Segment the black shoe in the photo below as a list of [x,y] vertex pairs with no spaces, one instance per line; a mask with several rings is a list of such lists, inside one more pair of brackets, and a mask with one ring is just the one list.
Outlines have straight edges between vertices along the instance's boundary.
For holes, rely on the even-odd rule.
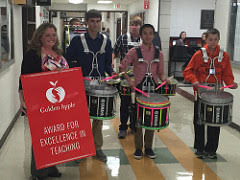
[[98,150],[97,149],[95,158],[99,160],[99,161],[106,162],[107,161],[107,157],[103,152],[102,150]]
[[137,149],[134,154],[134,158],[139,160],[142,159],[142,154],[143,156],[142,150],[138,149]]
[[206,152],[206,157],[210,159],[217,159],[217,154],[214,152]]
[[32,176],[32,180],[43,180],[47,177],[44,177]]
[[150,147],[149,149],[145,149],[145,155],[150,158],[153,159],[155,159],[157,156]]
[[62,175],[62,173],[58,172],[54,172],[56,173],[49,173],[48,176],[51,177],[61,177]]
[[196,150],[195,154],[197,158],[201,159],[205,159],[206,157],[204,152],[202,151]]

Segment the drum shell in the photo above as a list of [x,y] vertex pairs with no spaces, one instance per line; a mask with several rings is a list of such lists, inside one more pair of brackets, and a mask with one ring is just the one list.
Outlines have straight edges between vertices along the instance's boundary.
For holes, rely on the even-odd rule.
[[198,123],[201,124],[205,124],[211,126],[217,126],[228,125],[232,120],[232,113],[233,97],[231,93],[221,91],[217,92],[209,91],[205,91],[200,94],[198,98]]
[[119,88],[119,94],[123,96],[131,96],[131,92],[132,92],[131,88],[128,83],[129,82],[125,79],[121,81]]
[[114,87],[109,86],[105,84],[100,84],[102,85],[94,86],[89,86],[89,89],[86,90],[88,104],[90,117],[93,119],[103,120],[107,119],[111,119],[115,117],[116,113],[116,107],[117,89]]
[[[136,99],[137,113],[137,120],[142,128],[148,129],[151,130],[157,130],[165,128],[169,125],[170,109],[170,105],[169,98],[165,96],[160,95],[155,93],[149,93],[151,98],[152,94],[155,94],[155,96],[153,96],[154,100],[148,104],[147,105],[146,98],[142,96],[138,96]],[[160,96],[164,98],[160,99],[160,103],[159,101],[158,103],[156,99],[156,95],[160,97]]]
[[156,90],[156,93],[161,94],[167,96],[174,96],[176,95],[177,81],[178,80],[173,79],[169,81],[171,82],[168,84],[163,85],[163,86]]
[[120,83],[121,82],[120,78],[116,79],[110,79],[106,81],[106,84],[110,85],[108,86],[112,86],[116,88],[117,88],[118,92],[119,91]]

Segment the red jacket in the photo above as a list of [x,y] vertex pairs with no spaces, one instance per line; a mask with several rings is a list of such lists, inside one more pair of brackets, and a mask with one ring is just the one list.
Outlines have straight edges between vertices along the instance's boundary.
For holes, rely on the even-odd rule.
[[[207,60],[209,61],[205,63],[203,58],[203,54],[201,50],[198,50],[193,56],[190,61],[188,65],[185,69],[183,73],[184,79],[189,82],[193,83],[197,81],[200,83],[204,83],[206,79],[209,74],[210,62],[210,58]],[[234,80],[234,76],[233,75],[229,56],[227,52],[224,52],[222,62],[218,62],[218,58],[214,61],[215,69],[215,75],[220,83],[224,83],[223,82],[227,85],[233,84]],[[208,48],[208,45],[205,45],[206,50],[209,57],[213,59],[214,57],[218,56],[220,50],[220,46],[219,45],[217,46],[213,55],[210,55],[210,52]],[[210,75],[210,76],[207,81],[207,83],[216,83],[216,81],[214,77],[214,75]]]

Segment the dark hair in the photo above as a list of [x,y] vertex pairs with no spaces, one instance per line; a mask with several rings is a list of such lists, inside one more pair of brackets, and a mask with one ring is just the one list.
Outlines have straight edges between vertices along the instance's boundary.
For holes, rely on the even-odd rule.
[[182,35],[184,32],[186,35],[186,31],[182,31],[179,36],[180,39]]
[[69,21],[69,25],[73,25],[75,22],[79,22],[81,21],[77,18],[73,18]]
[[144,28],[152,28],[154,34],[155,31],[154,26],[150,24],[145,24],[141,26],[139,30],[140,37],[142,34],[142,32]]
[[219,39],[220,39],[220,32],[215,28],[207,30],[206,34],[206,38],[208,38],[208,35],[211,34],[217,34]]
[[130,26],[131,24],[138,25],[142,26],[142,20],[140,16],[134,16],[134,17],[130,19]]
[[[42,42],[41,39],[43,35],[48,28],[53,28],[57,34],[57,30],[56,28],[53,24],[49,23],[44,23],[42,24],[34,31],[29,48],[30,49],[32,49],[36,51],[38,55],[41,55]],[[58,48],[59,44],[59,41],[57,36],[57,40],[54,46],[53,45],[53,49],[57,54],[61,55],[62,53],[61,49]]]
[[100,18],[100,20],[102,20],[102,16],[100,12],[98,10],[92,9],[88,11],[87,11],[85,15],[85,20],[86,22],[90,19],[88,18]]

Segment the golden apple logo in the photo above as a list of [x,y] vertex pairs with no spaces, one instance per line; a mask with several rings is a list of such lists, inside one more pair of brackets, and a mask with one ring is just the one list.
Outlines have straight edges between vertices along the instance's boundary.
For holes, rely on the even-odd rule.
[[58,103],[62,102],[65,97],[65,90],[61,87],[55,87],[57,86],[57,82],[59,81],[54,82],[56,83],[50,81],[49,83],[54,87],[48,89],[46,92],[46,97],[48,100],[49,101],[52,103],[57,103],[58,101]]

